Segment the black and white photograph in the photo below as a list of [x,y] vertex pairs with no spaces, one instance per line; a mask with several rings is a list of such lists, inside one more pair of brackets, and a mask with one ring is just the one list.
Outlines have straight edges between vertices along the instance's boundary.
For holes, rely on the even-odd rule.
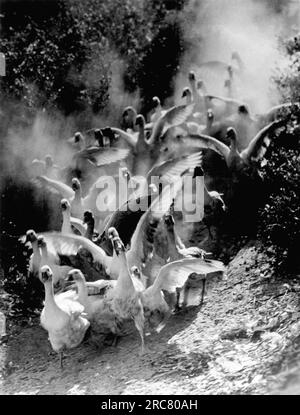
[[199,412],[203,396],[238,395],[300,395],[300,0],[0,0],[0,395],[64,395],[97,396],[97,412],[116,410],[126,413],[149,410]]

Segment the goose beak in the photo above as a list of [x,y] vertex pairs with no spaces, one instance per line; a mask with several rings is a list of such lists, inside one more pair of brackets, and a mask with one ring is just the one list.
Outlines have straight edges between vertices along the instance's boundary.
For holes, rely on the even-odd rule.
[[121,251],[125,250],[123,248],[123,245],[119,237],[116,237],[112,239],[112,242],[114,249],[118,255]]

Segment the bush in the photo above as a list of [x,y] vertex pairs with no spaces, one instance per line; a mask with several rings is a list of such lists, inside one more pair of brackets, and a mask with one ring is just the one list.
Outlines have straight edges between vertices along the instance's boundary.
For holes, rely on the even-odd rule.
[[[300,228],[300,202],[299,198],[300,192],[300,151],[282,148],[278,148],[273,150],[271,158],[264,171],[267,186],[270,190],[269,196],[266,205],[261,209],[260,213],[259,236],[266,245],[275,247],[276,261],[275,265],[278,271],[288,270],[290,272],[296,272],[300,264],[299,258]],[[300,145],[299,139],[296,135],[294,138]]]
[[[268,163],[265,167],[263,173],[268,191],[268,199],[259,214],[259,236],[266,245],[273,246],[275,254],[275,266],[278,272],[286,271],[292,273],[298,272],[300,267],[299,249],[300,239],[300,129],[300,116],[298,106],[293,106],[292,111],[292,118],[286,131],[282,132],[271,144],[268,152],[270,156]],[[300,101],[300,79],[299,75],[300,65],[299,53],[300,49],[300,35],[284,42],[291,67],[277,78],[278,87],[282,94],[284,100]]]

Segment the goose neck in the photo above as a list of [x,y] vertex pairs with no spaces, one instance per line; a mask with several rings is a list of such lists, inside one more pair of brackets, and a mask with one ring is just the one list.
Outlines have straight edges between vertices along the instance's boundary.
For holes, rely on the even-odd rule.
[[80,201],[82,196],[82,191],[80,186],[78,189],[76,189],[74,198],[76,201]]
[[53,307],[57,309],[59,308],[56,303],[55,300],[54,296],[53,287],[52,281],[46,281],[48,282],[44,283],[45,291],[45,307]]
[[48,253],[47,246],[43,246],[41,247],[42,257],[44,261],[47,261],[48,259]]
[[69,211],[68,211],[63,211],[62,216],[63,216],[62,233],[71,233],[70,213]]
[[39,254],[39,252],[38,243],[36,239],[35,241],[33,241],[31,245],[32,245],[32,249],[34,254]]
[[167,230],[167,237],[168,243],[169,255],[171,259],[172,260],[176,259],[178,255],[178,252],[176,246],[176,241],[174,228]]
[[85,311],[87,309],[88,299],[88,295],[87,288],[85,282],[86,281],[80,281],[76,283],[78,291],[78,299],[81,304],[85,307]]
[[186,100],[187,105],[191,104],[192,102],[192,95],[190,92],[188,95],[187,93]]
[[117,283],[117,287],[125,287],[134,289],[133,281],[129,272],[127,260],[126,256],[125,251],[123,251],[119,253],[118,258],[120,269],[119,275]]
[[94,232],[94,223],[92,222],[88,222],[87,224],[87,228],[86,232],[85,237],[91,240],[92,240],[92,239]]

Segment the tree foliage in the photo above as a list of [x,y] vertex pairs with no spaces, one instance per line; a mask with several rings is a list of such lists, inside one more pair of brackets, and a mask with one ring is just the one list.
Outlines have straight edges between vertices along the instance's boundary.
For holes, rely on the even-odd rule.
[[[173,12],[183,7],[184,2],[165,1],[117,0],[87,0],[83,2],[76,0],[57,0],[50,2],[42,1],[38,12],[32,7],[28,9],[28,4],[33,3],[28,1],[22,2],[14,2],[14,14],[10,2],[4,2],[2,9],[4,20],[0,48],[7,58],[7,74],[1,85],[2,92],[21,100],[27,105],[33,108],[56,106],[67,114],[82,111],[89,108],[94,112],[100,111],[108,104],[112,65],[118,61],[122,64],[124,87],[128,92],[133,92],[140,88],[146,99],[160,92],[165,99],[171,92],[172,78],[176,72],[179,56],[183,49],[179,46],[182,42],[177,13]],[[158,56],[165,56],[162,61]]]

